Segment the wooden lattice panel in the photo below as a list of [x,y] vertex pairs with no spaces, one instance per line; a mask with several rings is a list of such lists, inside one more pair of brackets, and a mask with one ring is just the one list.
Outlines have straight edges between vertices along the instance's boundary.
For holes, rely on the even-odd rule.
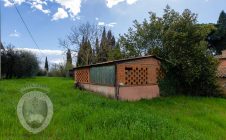
[[89,69],[79,69],[81,70],[76,70],[75,74],[76,76],[76,81],[82,83],[89,83]]
[[126,66],[125,69],[125,85],[147,85],[148,83],[148,68],[145,66],[130,66],[132,67]]

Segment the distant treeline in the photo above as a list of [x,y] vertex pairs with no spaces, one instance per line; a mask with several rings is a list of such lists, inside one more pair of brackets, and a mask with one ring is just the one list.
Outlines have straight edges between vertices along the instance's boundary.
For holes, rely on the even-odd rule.
[[16,78],[29,77],[36,76],[37,73],[39,69],[39,63],[37,57],[32,53],[27,51],[19,50],[14,49],[14,46],[10,45],[9,45],[5,47],[7,48],[6,49],[1,51],[1,73],[2,77],[7,79],[12,78]]

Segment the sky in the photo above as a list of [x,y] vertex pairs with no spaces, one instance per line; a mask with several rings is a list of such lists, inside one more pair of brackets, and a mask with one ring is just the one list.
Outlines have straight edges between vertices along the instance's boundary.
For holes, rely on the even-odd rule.
[[[42,65],[46,56],[47,56],[51,64],[57,63],[61,63],[65,61],[64,49],[59,46],[58,39],[63,38],[70,33],[71,26],[77,26],[80,24],[88,22],[101,26],[106,26],[106,28],[111,29],[116,37],[127,32],[128,28],[132,26],[135,19],[142,22],[144,18],[148,18],[148,12],[154,12],[159,16],[163,15],[163,10],[167,4],[172,8],[180,12],[188,8],[193,12],[198,14],[198,23],[216,23],[220,13],[222,10],[226,11],[226,0],[1,0],[1,39],[4,45],[11,43],[17,48],[34,52],[38,57]],[[13,1],[17,6],[36,41],[40,49],[38,49],[30,37],[15,8],[13,5]]]

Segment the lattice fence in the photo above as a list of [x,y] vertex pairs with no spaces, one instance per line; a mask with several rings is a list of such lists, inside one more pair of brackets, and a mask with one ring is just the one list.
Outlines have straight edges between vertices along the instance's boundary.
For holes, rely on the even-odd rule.
[[77,70],[76,73],[76,81],[82,83],[89,83],[89,69],[79,69],[81,70]]
[[144,85],[148,84],[148,68],[145,66],[138,66],[134,67],[134,66],[132,67],[125,67],[125,85]]

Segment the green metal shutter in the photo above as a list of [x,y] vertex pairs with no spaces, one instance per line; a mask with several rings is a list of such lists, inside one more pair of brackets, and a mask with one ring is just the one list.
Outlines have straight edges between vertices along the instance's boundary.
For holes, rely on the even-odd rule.
[[108,85],[114,85],[115,81],[115,65],[111,65],[109,66],[105,66],[91,67],[90,72],[90,79],[92,84]]

